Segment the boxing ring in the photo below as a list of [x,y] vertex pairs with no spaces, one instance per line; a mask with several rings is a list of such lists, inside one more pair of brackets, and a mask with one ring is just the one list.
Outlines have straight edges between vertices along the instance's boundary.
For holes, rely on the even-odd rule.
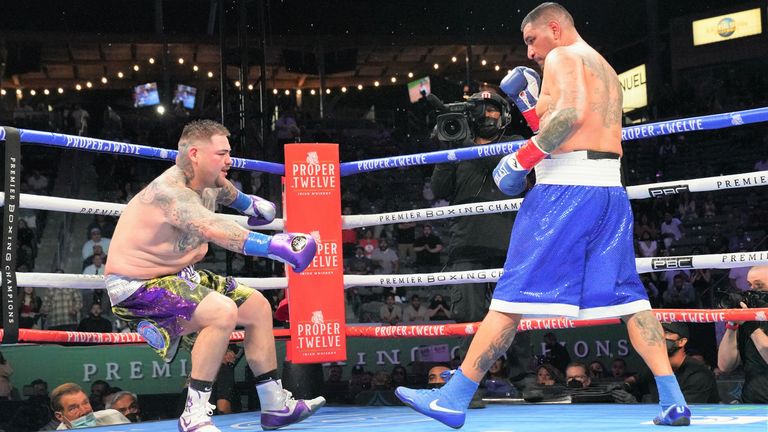
[[[657,405],[564,405],[556,408],[545,405],[522,404],[511,406],[491,405],[481,410],[470,410],[464,430],[473,431],[513,430],[518,431],[541,430],[542,425],[554,422],[550,430],[645,430],[658,410]],[[311,418],[287,429],[315,429],[358,430],[362,426],[372,430],[388,430],[398,423],[407,429],[446,430],[443,426],[404,407],[327,407]],[[340,163],[340,176],[346,176],[381,170],[460,161],[515,152],[525,141],[515,141],[460,149]],[[374,214],[342,215],[342,227],[346,229],[404,222],[417,222],[475,215],[518,211],[522,198],[497,201]],[[712,130],[768,121],[768,107],[742,111],[639,125],[624,128],[621,135],[624,141],[688,132]],[[496,282],[502,274],[502,268],[475,271],[384,275],[343,275],[344,288],[363,286],[376,287],[441,286],[455,284]],[[173,161],[177,151],[104,140],[29,130],[18,130],[18,140],[24,143]],[[768,170],[731,175],[631,186],[626,188],[630,199],[644,199],[675,194],[684,190],[692,193],[764,186],[768,184]],[[768,264],[768,250],[736,253],[638,258],[636,264],[639,273],[676,269],[723,269]],[[752,405],[694,405],[693,430],[766,430],[768,407]],[[16,193],[7,187],[9,179],[6,173],[6,193],[0,193],[0,199],[7,210],[17,207],[89,215],[119,216],[125,206],[121,204]],[[378,326],[354,326],[346,328],[346,337],[389,338],[460,336],[473,335],[480,323]],[[132,344],[144,342],[137,333],[89,333],[18,329],[17,341],[23,343]],[[686,309],[678,310],[656,309],[652,310],[662,322],[768,321],[768,308],[753,309]],[[44,273],[18,273],[4,271],[4,284],[45,288],[105,289],[103,277],[74,274]],[[574,320],[556,317],[552,318],[526,318],[520,321],[519,331],[576,328],[620,323],[619,318]],[[259,419],[253,412],[215,417],[217,427],[226,430],[259,430]],[[286,174],[284,165],[261,161],[232,158],[232,168],[265,172],[277,175]],[[240,283],[260,290],[288,288],[287,277],[237,278]],[[111,430],[176,430],[176,420],[108,427]],[[14,129],[0,127],[0,140],[6,141],[6,155]],[[281,231],[286,226],[283,218],[257,229]],[[248,228],[245,216],[222,215]],[[284,339],[290,337],[289,330],[275,329],[275,337]],[[231,341],[243,341],[244,331],[234,331]],[[6,344],[6,332],[0,329],[0,336]]]

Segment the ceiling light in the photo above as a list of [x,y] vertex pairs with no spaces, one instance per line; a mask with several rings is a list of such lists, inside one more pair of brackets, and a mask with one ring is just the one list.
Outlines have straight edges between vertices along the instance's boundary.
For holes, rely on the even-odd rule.
[[136,63],[133,67],[134,72],[135,71],[139,71],[140,69],[139,65],[137,64]]
[[150,64],[154,64],[155,63],[155,59],[151,57],[148,60],[148,61]]

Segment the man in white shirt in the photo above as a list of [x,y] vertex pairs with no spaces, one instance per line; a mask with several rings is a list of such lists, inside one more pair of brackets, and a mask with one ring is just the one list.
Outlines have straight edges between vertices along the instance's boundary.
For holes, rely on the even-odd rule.
[[89,265],[83,270],[82,274],[87,275],[104,275],[104,264],[102,255],[93,255],[93,260],[91,265]]
[[93,255],[93,245],[100,245],[104,253],[108,255],[108,251],[111,239],[101,236],[101,229],[93,227],[90,232],[90,239],[83,244],[82,251],[82,259],[85,260]]
[[679,219],[674,217],[668,211],[665,215],[665,219],[661,226],[661,232],[666,248],[669,248],[671,245],[673,240],[675,241],[679,240],[682,236],[682,232],[680,227],[682,223]]
[[389,248],[388,242],[386,238],[382,238],[379,242],[379,248],[374,250],[371,256],[371,260],[375,263],[377,267],[374,272],[376,274],[396,274],[399,270],[399,259],[397,254],[393,249]]
[[415,293],[411,298],[410,304],[404,309],[403,314],[403,320],[405,323],[418,322],[424,322],[429,320],[429,313],[427,308],[421,305],[421,301],[420,297]]

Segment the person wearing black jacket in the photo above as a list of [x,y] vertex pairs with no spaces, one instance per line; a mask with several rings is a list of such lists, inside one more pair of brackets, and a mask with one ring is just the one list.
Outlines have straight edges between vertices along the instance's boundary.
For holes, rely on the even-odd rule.
[[[685,323],[662,323],[669,357],[673,372],[688,403],[721,403],[714,374],[706,365],[686,355],[685,350],[689,335],[689,329]],[[658,402],[659,398],[653,375],[648,368],[644,367],[638,374],[625,380],[631,391],[639,401],[645,402],[643,395],[649,395],[651,402]]]
[[[514,217],[514,212],[457,217],[450,220],[450,238],[446,271],[463,271],[498,268],[503,267]],[[436,165],[431,178],[431,186],[436,198],[448,200],[452,206],[470,203],[503,200],[511,198],[502,193],[494,183],[492,174],[493,170],[504,155],[494,156]],[[509,124],[510,114],[509,103],[495,92],[485,91],[473,95],[470,99],[484,103],[485,116],[474,128],[474,145],[483,145],[520,139],[521,136],[503,136],[504,128]],[[451,317],[458,322],[472,322],[481,321],[487,312],[492,284],[466,284],[450,285]]]

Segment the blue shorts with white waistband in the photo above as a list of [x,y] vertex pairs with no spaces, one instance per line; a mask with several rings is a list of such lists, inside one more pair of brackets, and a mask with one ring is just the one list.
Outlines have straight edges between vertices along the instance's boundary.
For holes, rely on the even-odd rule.
[[633,217],[625,189],[619,186],[604,187],[537,184],[526,196],[514,224],[503,275],[497,283],[490,309],[502,312],[535,315],[559,315],[581,318],[598,318],[620,316],[650,309],[650,303],[636,270],[633,240]]

